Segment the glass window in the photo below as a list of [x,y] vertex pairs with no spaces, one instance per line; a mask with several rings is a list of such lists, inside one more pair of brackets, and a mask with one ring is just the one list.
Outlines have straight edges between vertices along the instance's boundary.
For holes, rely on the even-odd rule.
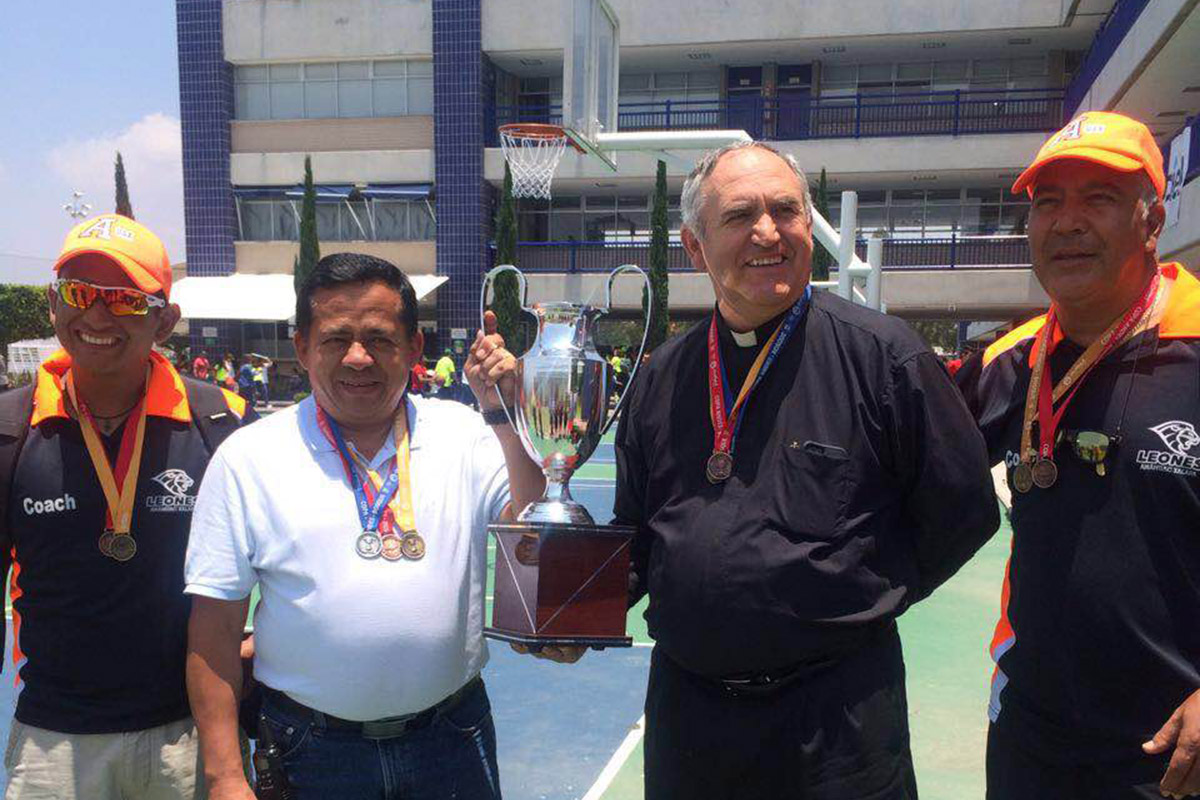
[[986,79],[1007,77],[1008,71],[1008,62],[1004,59],[981,59],[974,62],[974,78]]
[[413,201],[409,203],[410,223],[409,239],[422,241],[435,239],[435,224],[428,204],[424,201]]
[[936,205],[926,208],[925,227],[926,236],[937,236],[948,235],[957,230],[962,214],[962,207],[954,203],[954,205]]
[[273,203],[275,225],[274,230],[275,239],[281,241],[298,241],[298,225],[296,215],[299,206],[293,207],[291,202],[284,200]]
[[406,82],[402,80],[390,79],[383,80],[377,79],[372,82],[372,90],[375,116],[400,116],[407,114]]
[[270,83],[270,95],[271,117],[275,119],[299,119],[304,117],[304,107],[303,84],[296,82],[274,83]]
[[852,86],[856,84],[857,80],[857,66],[852,64],[850,65],[827,65],[822,68],[822,82],[826,84],[844,86]]
[[381,241],[401,241],[406,239],[408,228],[408,203],[401,201],[375,201],[374,206],[376,229],[376,238]]
[[655,87],[660,89],[667,88],[684,88],[687,84],[687,77],[686,73],[655,73],[654,79]]
[[408,81],[408,114],[424,114],[428,115],[433,113],[433,78],[416,78],[410,77]]
[[550,217],[549,234],[549,241],[578,241],[582,239],[582,215],[577,211],[555,211]]
[[899,64],[897,68],[897,81],[928,81],[931,74],[931,64],[927,62],[919,62],[915,63]]
[[338,203],[339,224],[341,232],[345,240],[363,240],[371,238],[370,223],[366,212],[365,201],[352,201],[350,203]]
[[960,200],[960,189],[931,189],[926,191],[926,200],[930,203],[945,203],[949,202],[958,203]]
[[590,211],[611,211],[615,209],[616,196],[595,195],[595,196],[586,196],[585,201],[586,208]]
[[866,64],[860,66],[859,71],[858,82],[860,86],[866,84],[890,84],[892,81],[892,64]]
[[579,209],[582,205],[582,198],[579,196],[565,196],[555,195],[552,200],[552,205],[555,210],[562,209]]
[[898,205],[919,205],[924,202],[925,190],[913,189],[908,189],[904,190],[893,190],[891,194],[891,203],[893,206]]
[[318,239],[326,241],[342,241],[338,223],[338,203],[317,202],[316,207],[316,225]]
[[645,196],[619,196],[617,199],[618,207],[623,212],[629,209],[640,210],[644,210],[648,208],[649,198]]
[[404,77],[407,73],[405,61],[377,61],[373,63],[374,77]]
[[407,69],[407,73],[410,78],[417,77],[433,77],[433,61],[412,60],[405,62]]
[[325,118],[338,116],[336,92],[337,83],[329,82],[308,82],[304,84],[305,106],[305,116],[309,118]]
[[235,82],[266,82],[269,78],[269,70],[267,66],[237,66],[234,72]]
[[235,95],[235,116],[239,119],[253,120],[270,119],[270,104],[269,85],[264,83],[257,84],[240,84],[236,86]]
[[1045,57],[1041,58],[1013,59],[1010,73],[1015,77],[1034,77],[1047,75],[1047,63]]
[[301,64],[274,64],[269,66],[269,77],[272,82],[283,81],[296,81],[300,80],[301,74]]
[[338,116],[345,118],[362,117],[372,117],[372,82],[367,80],[339,80],[337,87]]
[[935,83],[960,83],[966,81],[968,72],[968,61],[952,61],[938,62],[934,63],[933,78]]
[[369,62],[339,62],[337,66],[338,81],[350,80],[365,79],[369,77]]
[[306,81],[330,80],[336,79],[336,65],[329,63],[311,63],[305,65],[304,72],[304,77]]
[[607,241],[609,232],[615,227],[615,213],[589,213],[584,215],[585,233],[584,231],[585,240],[591,242],[600,242]]
[[1023,205],[1002,206],[1000,217],[999,234],[1025,234],[1028,214],[1028,207]]
[[272,241],[272,203],[268,201],[240,201],[241,213],[242,239],[248,241]]
[[718,88],[720,81],[720,75],[719,71],[711,70],[713,71],[699,71],[688,73],[688,83],[689,89],[696,88]]

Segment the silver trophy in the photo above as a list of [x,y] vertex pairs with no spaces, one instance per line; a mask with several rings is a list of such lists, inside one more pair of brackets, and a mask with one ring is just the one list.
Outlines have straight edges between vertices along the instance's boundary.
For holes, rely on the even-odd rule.
[[528,306],[525,275],[509,264],[493,268],[484,278],[481,299],[481,319],[490,286],[497,275],[510,270],[518,276],[523,309],[537,319],[537,339],[517,363],[513,426],[530,458],[540,465],[548,483],[542,497],[518,512],[516,524],[493,524],[488,529],[498,540],[492,625],[484,630],[489,636],[536,647],[545,644],[584,644],[599,647],[629,645],[624,629],[629,546],[634,530],[623,526],[597,525],[587,510],[570,496],[569,478],[593,453],[618,414],[641,363],[648,332],[650,302],[641,344],[624,392],[613,402],[614,376],[611,366],[598,354],[594,343],[596,322],[611,309],[613,283],[618,276],[631,272],[642,276],[648,296],[653,292],[646,272],[634,265],[623,265],[612,270],[605,284],[604,305],[599,307],[559,301]]

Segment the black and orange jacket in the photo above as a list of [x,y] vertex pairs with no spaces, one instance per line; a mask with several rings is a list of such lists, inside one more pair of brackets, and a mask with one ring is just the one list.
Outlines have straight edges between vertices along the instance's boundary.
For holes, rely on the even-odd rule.
[[[1012,494],[1013,547],[1003,589],[1001,615],[990,649],[996,662],[989,715],[1016,724],[1048,746],[1086,749],[1091,759],[1110,749],[1114,757],[1137,758],[1141,746],[1200,685],[1200,412],[1200,282],[1178,264],[1160,265],[1164,289],[1142,328],[1092,370],[1065,413],[1061,429],[1101,431],[1121,438],[1107,459],[1103,475],[1076,457],[1068,443],[1054,451],[1060,477],[1051,489]],[[992,464],[1006,462],[1010,480],[1017,461],[1026,392],[1031,375],[1034,341],[1046,323],[1043,315],[1014,330],[965,364],[955,377],[984,434]],[[1057,329],[1051,333],[1049,360],[1056,382],[1083,352]]]
[[[189,599],[183,592],[183,565],[194,499],[210,455],[192,416],[184,380],[164,358],[154,354],[147,392],[147,426],[131,531],[139,547],[133,559],[122,564],[100,553],[97,542],[105,526],[105,499],[77,422],[67,413],[62,379],[70,365],[69,355],[60,351],[38,368],[29,434],[18,458],[9,497],[7,526],[12,542],[13,655],[23,684],[14,716],[25,724],[67,733],[105,733],[141,730],[189,716],[184,676]],[[228,410],[246,422],[246,403],[235,394],[222,390]],[[113,459],[121,437],[121,429],[103,439]]]

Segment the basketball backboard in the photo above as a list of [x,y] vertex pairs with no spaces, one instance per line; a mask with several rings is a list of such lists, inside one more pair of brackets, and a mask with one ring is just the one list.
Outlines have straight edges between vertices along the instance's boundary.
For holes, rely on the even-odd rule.
[[563,98],[563,128],[574,144],[584,150],[604,158],[597,146],[599,134],[617,132],[617,95],[619,80],[620,28],[618,16],[606,0],[567,0],[569,17],[564,52]]

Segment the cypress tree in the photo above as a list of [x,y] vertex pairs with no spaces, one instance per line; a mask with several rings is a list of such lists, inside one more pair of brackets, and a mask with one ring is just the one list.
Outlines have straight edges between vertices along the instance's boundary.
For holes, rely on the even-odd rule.
[[[651,222],[651,236],[648,273],[653,294],[653,304],[650,315],[646,347],[648,353],[667,340],[669,324],[669,295],[668,270],[669,226],[666,163],[660,159],[657,163],[656,185],[652,199]],[[648,300],[643,290],[643,312],[645,313]]]
[[118,150],[116,155],[115,170],[115,212],[133,220],[134,216],[131,205],[122,156]]
[[[521,353],[525,348],[525,332],[518,277],[513,273],[507,272],[497,276],[493,284],[493,296],[491,308],[497,317],[498,329],[503,337],[510,352]],[[518,230],[515,203],[512,192],[512,174],[506,161],[504,182],[495,221],[496,264],[515,264]]]
[[[829,280],[830,268],[834,261],[833,257],[823,245],[816,241],[814,236],[814,250],[812,262],[812,280]],[[829,216],[828,191],[826,169],[822,168],[814,201],[814,207],[828,222]]]
[[316,194],[312,176],[311,157],[306,155],[305,163],[304,187],[299,228],[299,255],[294,266],[294,286],[297,292],[314,269],[320,258],[319,246],[316,229]]

